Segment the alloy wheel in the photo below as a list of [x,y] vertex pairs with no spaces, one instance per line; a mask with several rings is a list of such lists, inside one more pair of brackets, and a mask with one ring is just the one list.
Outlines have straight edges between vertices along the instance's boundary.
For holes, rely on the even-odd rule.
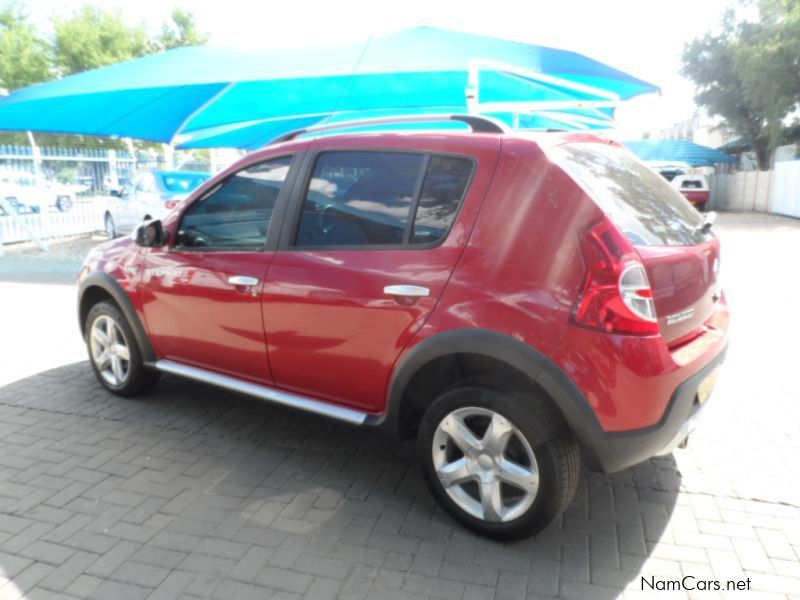
[[124,334],[118,324],[109,315],[100,315],[93,322],[90,331],[90,346],[92,359],[102,378],[112,386],[119,386],[124,384],[128,378],[130,370],[130,349]]
[[434,433],[432,447],[434,468],[439,481],[445,491],[457,506],[471,516],[488,522],[508,522],[520,517],[532,506],[539,488],[539,470],[532,447],[518,428],[504,416],[490,409],[479,407],[463,407],[452,411],[442,419]]

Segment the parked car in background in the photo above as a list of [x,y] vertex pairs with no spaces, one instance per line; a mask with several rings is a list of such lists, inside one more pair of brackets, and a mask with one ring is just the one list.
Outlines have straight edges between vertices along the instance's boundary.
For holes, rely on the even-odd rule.
[[211,173],[183,171],[155,171],[136,174],[120,192],[112,192],[112,198],[104,218],[105,231],[110,238],[131,231],[144,220],[161,218],[187,198],[188,194],[211,177]]
[[694,205],[698,210],[705,211],[710,197],[710,190],[707,178],[703,175],[689,174],[684,174],[676,176],[671,182],[671,185],[676,189]]
[[670,182],[676,177],[690,172],[692,168],[688,163],[682,162],[649,161],[648,161],[645,163],[651,168],[659,173],[665,179]]
[[618,471],[684,444],[714,387],[728,342],[728,309],[718,279],[720,243],[710,225],[672,186],[621,146],[587,134],[508,132],[488,118],[453,116],[472,124],[477,132],[343,134],[283,141],[251,154],[206,183],[166,217],[139,225],[135,235],[94,247],[79,273],[78,316],[94,374],[105,389],[124,397],[142,393],[156,384],[162,372],[178,375],[354,425],[378,427],[406,439],[415,437],[423,476],[442,507],[459,522],[483,535],[513,540],[540,532],[568,506],[578,485],[582,461],[604,472]]
[[63,212],[70,210],[74,204],[77,188],[30,173],[11,170],[1,170],[0,175],[0,197],[4,198],[13,209],[20,214],[41,213],[53,208]]

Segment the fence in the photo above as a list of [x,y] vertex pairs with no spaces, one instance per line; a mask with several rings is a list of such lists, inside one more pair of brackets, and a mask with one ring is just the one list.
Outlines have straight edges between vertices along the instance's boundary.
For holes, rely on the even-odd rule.
[[89,193],[97,193],[130,178],[137,166],[134,158],[126,152],[104,149],[51,148],[47,147],[14,146],[2,145],[0,149],[0,168],[6,175],[21,174],[38,174],[47,180],[80,185]]
[[[145,152],[138,159],[127,152],[110,149],[82,149],[0,145],[0,202],[5,199],[11,206],[0,207],[0,256],[3,244],[87,233],[103,229],[105,208],[109,200],[108,193],[113,189],[120,189],[130,182],[136,172],[168,169],[165,160],[158,156],[148,157]],[[52,197],[53,187],[67,183],[73,206],[64,212],[45,206],[39,214],[32,214],[27,208],[17,212],[17,203],[23,200],[42,201],[42,196]],[[229,161],[209,163],[195,160],[194,153],[177,153],[171,157],[181,170],[217,171],[227,166]],[[23,191],[19,186],[27,186]]]
[[710,176],[711,208],[727,210],[739,210],[774,213],[800,218],[800,161],[781,161],[776,163],[774,171],[753,171],[724,174],[717,174]]
[[32,240],[43,240],[55,237],[76,235],[102,231],[104,227],[104,218],[109,201],[107,197],[98,196],[80,198],[68,212],[61,212],[53,208],[37,213],[15,214],[9,215],[7,210],[3,210],[0,216],[0,254],[2,254],[2,245],[10,243]]

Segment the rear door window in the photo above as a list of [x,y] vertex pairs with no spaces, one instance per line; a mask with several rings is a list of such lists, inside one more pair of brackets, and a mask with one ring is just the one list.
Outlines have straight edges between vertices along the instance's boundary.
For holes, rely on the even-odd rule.
[[412,244],[422,244],[436,242],[444,237],[454,220],[464,196],[473,172],[473,161],[462,157],[442,156],[432,156],[424,179],[416,212],[411,240]]
[[595,201],[635,245],[695,245],[706,241],[710,234],[702,232],[703,218],[680,193],[663,178],[622,148],[599,143],[575,143],[553,147],[548,153],[551,159],[565,170]]
[[445,237],[456,217],[474,169],[474,162],[468,158],[412,153],[368,151],[324,152],[318,156],[306,194],[295,239],[295,247],[373,247],[436,243]]

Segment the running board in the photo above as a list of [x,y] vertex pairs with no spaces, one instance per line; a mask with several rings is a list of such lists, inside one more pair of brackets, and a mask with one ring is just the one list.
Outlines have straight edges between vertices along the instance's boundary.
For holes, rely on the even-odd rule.
[[157,370],[195,380],[286,406],[317,414],[349,423],[355,425],[363,425],[369,415],[359,411],[326,403],[306,397],[265,386],[244,381],[228,376],[167,360],[159,360],[153,365]]

